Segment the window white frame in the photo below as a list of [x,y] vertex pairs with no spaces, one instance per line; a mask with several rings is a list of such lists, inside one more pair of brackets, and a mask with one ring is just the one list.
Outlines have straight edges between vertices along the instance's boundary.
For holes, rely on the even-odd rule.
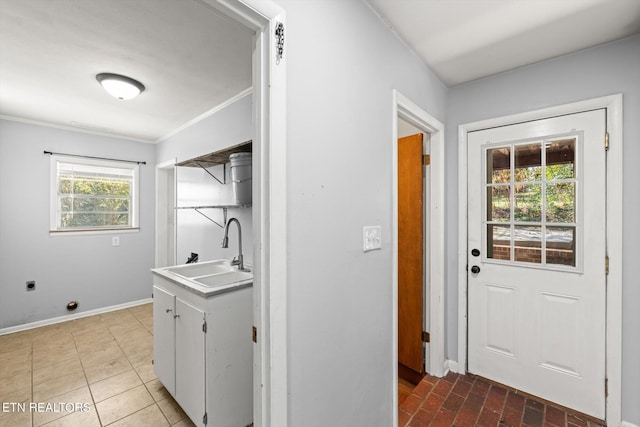
[[[139,229],[139,165],[134,163],[73,157],[61,155],[51,155],[50,164],[50,235],[67,235],[111,233],[134,232]],[[132,182],[130,206],[130,212],[131,220],[129,225],[120,227],[106,228],[99,227],[91,228],[93,227],[74,229],[62,229],[59,227],[60,221],[60,216],[58,210],[58,167],[59,163],[122,169],[128,169],[132,171]]]

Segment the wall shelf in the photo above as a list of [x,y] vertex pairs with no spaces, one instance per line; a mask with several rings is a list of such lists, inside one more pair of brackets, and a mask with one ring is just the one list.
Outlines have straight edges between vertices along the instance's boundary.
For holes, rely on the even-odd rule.
[[[176,166],[187,167],[197,167],[201,168],[214,179],[221,184],[226,184],[226,164],[229,163],[229,155],[241,152],[252,152],[252,139],[245,142],[214,152],[194,158],[177,163]],[[176,207],[173,209],[187,209],[194,210],[221,228],[225,227],[227,220],[227,209],[232,208],[250,208],[251,204],[246,205],[232,204],[224,204],[219,205],[192,206],[180,207]],[[203,209],[223,209],[223,223],[222,225],[201,211]],[[223,165],[223,179],[221,180],[214,175],[208,168],[219,165]]]
[[191,159],[176,163],[176,166],[191,167],[204,167],[206,168],[218,165],[223,165],[229,162],[229,155],[240,152],[252,152],[252,140],[249,140],[240,144],[226,148],[222,150],[214,152]]

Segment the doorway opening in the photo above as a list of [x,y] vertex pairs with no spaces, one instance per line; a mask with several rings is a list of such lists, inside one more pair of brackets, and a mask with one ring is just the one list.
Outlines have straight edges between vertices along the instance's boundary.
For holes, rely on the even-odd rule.
[[424,243],[428,241],[428,219],[425,215],[425,207],[429,206],[428,176],[430,159],[429,136],[400,118],[398,124],[398,304],[398,397],[400,406],[425,375],[428,363],[430,339],[429,328],[429,265],[426,256],[430,248]]
[[[426,372],[439,378],[445,374],[444,349],[444,155],[444,125],[421,108],[398,92],[394,90],[393,103],[393,140],[392,144],[393,196],[393,281],[392,285],[393,361],[392,371],[393,397],[395,414],[394,425],[398,423],[399,384],[407,384],[399,381],[401,365],[414,364],[411,370],[418,375],[414,380]],[[401,175],[399,161],[402,154],[398,138],[407,133],[417,133],[419,141],[415,143],[419,152],[418,169],[411,181],[419,181],[423,202],[418,209],[422,217],[415,223],[420,224],[418,243],[415,251],[420,253],[413,263],[420,269],[415,275],[417,284],[414,288],[420,291],[417,297],[405,293],[400,287],[400,276],[404,276],[406,266],[400,256],[401,233],[400,186],[406,182]],[[414,352],[413,362],[406,362],[399,351],[401,335],[400,326],[405,324],[405,320],[400,320],[400,311],[407,309],[404,303],[412,300],[414,304],[412,309],[416,314],[411,321],[416,332],[411,332]],[[425,168],[423,154],[429,154],[429,165]],[[421,175],[424,168],[424,182]],[[423,342],[428,340],[429,342],[426,347]]]
[[155,268],[161,267],[175,265],[176,261],[176,245],[175,206],[176,190],[175,159],[156,165],[156,217]]
[[[202,0],[209,6],[228,16],[254,33],[252,63],[253,113],[253,232],[254,236],[253,295],[254,348],[253,353],[253,424],[257,427],[288,426],[287,294],[286,197],[286,64],[287,48],[284,44],[284,34],[287,29],[285,11],[270,0]],[[158,220],[156,224],[156,262],[161,263],[175,263],[175,236],[175,232],[158,233],[159,228],[170,220],[166,207],[176,205],[170,200],[175,192],[174,162],[160,165],[157,171],[157,189],[156,210]]]

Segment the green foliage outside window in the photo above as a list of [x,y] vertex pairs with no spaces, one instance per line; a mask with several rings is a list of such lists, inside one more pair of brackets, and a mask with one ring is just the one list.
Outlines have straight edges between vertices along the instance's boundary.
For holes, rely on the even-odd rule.
[[58,189],[57,200],[59,216],[58,229],[83,229],[132,227],[132,219],[133,176],[125,176],[132,173],[121,169],[113,168],[113,173],[106,167],[94,167],[95,171],[89,166],[74,167],[74,165],[63,164],[59,166],[58,177]]
[[[556,182],[554,181],[574,178],[574,163],[548,165],[545,169],[545,177],[549,181],[546,186],[546,221],[557,223],[575,223],[575,184],[570,182]],[[514,171],[514,220],[525,222],[541,222],[542,195],[542,185],[535,182],[541,182],[541,167],[531,167],[529,168],[519,168]],[[510,213],[510,197],[509,186],[496,185],[490,188],[487,195],[489,199],[492,212],[491,221],[509,221]],[[496,171],[492,174],[494,184],[510,184],[510,176],[507,170]]]

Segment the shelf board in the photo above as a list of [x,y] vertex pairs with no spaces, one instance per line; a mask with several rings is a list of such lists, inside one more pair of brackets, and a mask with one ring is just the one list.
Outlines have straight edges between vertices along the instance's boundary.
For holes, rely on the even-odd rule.
[[229,163],[229,155],[240,152],[252,152],[252,140],[249,140],[240,144],[218,151],[184,161],[176,164],[176,166],[191,167],[202,167],[207,168],[213,166]]
[[252,206],[249,204],[228,204],[226,205],[216,205],[194,206],[186,206],[176,207],[173,209],[218,209],[241,208],[248,208]]

